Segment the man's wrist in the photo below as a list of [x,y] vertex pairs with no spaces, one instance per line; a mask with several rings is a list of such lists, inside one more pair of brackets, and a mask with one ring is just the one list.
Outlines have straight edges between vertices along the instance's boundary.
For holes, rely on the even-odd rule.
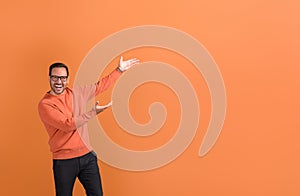
[[122,73],[125,71],[120,67],[118,67],[117,70]]

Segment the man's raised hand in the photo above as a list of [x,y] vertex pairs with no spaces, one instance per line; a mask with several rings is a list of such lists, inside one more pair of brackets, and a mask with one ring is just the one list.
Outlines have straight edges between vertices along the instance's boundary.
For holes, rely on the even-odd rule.
[[137,58],[129,59],[130,60],[123,61],[123,56],[120,57],[119,67],[118,67],[121,72],[128,70],[128,69],[137,64],[139,64],[139,60]]

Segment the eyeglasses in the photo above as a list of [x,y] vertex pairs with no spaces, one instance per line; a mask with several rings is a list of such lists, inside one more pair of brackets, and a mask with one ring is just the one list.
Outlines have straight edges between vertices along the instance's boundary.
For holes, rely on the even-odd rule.
[[59,76],[54,75],[50,76],[50,78],[53,82],[57,82],[60,78],[61,82],[66,82],[68,77],[69,76]]

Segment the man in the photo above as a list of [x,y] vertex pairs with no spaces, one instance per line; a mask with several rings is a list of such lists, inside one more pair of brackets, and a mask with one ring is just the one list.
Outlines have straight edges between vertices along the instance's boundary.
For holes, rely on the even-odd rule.
[[119,66],[114,71],[94,84],[81,87],[75,87],[71,89],[67,87],[69,79],[69,71],[67,66],[62,63],[54,63],[49,68],[49,77],[50,91],[47,92],[39,103],[38,108],[40,117],[49,135],[49,144],[53,159],[53,168],[56,196],[71,196],[76,178],[81,182],[88,196],[98,196],[103,195],[101,180],[96,154],[93,152],[89,142],[88,135],[87,122],[111,105],[101,107],[96,102],[95,107],[86,113],[86,105],[89,100],[105,90],[114,83],[121,74],[124,71],[139,63],[138,59],[131,59],[124,62],[121,56]]

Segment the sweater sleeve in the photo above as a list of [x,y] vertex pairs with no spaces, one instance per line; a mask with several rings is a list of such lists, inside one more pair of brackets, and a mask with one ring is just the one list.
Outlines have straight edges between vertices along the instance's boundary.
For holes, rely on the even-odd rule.
[[80,97],[80,99],[86,101],[90,100],[99,94],[107,89],[120,77],[121,73],[118,69],[113,70],[110,74],[102,78],[97,82],[92,85],[79,86],[75,86],[74,89],[74,93],[76,97]]
[[66,132],[71,132],[75,130],[79,127],[88,122],[88,120],[96,116],[96,112],[95,110],[91,110],[78,116],[74,117],[69,117],[61,111],[56,107],[50,103],[44,102],[40,102],[38,106],[38,109],[40,117],[44,124],[63,131]]
[[97,95],[102,92],[109,88],[116,80],[120,77],[121,73],[118,69],[116,69],[107,76],[103,78],[96,83],[96,90],[95,95]]

